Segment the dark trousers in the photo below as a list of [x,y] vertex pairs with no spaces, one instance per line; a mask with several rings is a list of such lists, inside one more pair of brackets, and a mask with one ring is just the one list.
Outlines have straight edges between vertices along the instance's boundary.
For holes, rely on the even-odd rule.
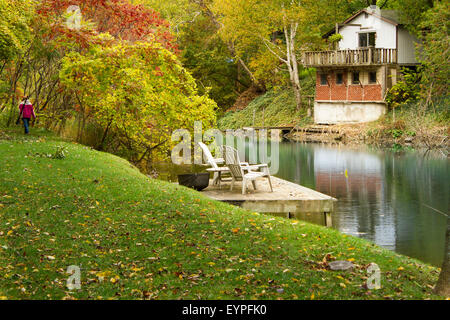
[[26,134],[30,133],[29,132],[29,126],[30,118],[23,118],[22,120],[24,125],[25,133]]

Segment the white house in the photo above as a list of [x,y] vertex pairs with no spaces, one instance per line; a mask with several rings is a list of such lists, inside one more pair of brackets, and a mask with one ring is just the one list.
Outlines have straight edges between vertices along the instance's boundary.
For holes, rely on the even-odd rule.
[[399,21],[397,13],[392,10],[381,10],[376,6],[371,6],[358,12],[346,20],[324,36],[326,38],[337,32],[343,37],[338,44],[338,50],[314,52],[306,52],[303,57],[305,66],[317,68],[316,89],[316,96],[314,110],[314,118],[316,123],[343,123],[366,122],[376,120],[386,112],[385,96],[387,91],[396,83],[398,73],[401,66],[413,66],[418,64],[415,55],[415,43],[419,42],[415,36],[411,35]]

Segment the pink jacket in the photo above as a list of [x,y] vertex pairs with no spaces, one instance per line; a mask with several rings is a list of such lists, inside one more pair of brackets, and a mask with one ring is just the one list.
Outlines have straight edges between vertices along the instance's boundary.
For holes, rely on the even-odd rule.
[[19,109],[22,113],[22,118],[32,118],[30,117],[36,118],[36,117],[33,106],[30,101],[26,101],[25,106],[23,102],[20,104]]

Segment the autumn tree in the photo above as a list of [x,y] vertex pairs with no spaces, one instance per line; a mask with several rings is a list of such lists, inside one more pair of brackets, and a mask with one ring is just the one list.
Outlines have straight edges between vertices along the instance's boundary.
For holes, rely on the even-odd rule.
[[18,92],[18,85],[25,66],[22,62],[23,57],[29,49],[29,45],[31,34],[31,30],[29,26],[33,15],[33,3],[29,1],[21,0],[14,1],[0,0],[0,112],[8,111],[7,124],[11,123],[13,118],[17,100],[19,95]]
[[[219,17],[219,22],[222,26],[220,33],[224,40],[235,44],[236,52],[240,59],[246,59],[250,61],[251,73],[255,74],[262,64],[266,69],[270,68],[286,72],[296,100],[297,108],[301,108],[302,98],[299,77],[301,50],[317,47],[321,39],[321,33],[335,21],[341,18],[341,14],[335,14],[334,19],[327,19],[331,13],[337,12],[329,9],[330,13],[324,12],[323,5],[339,7],[343,1],[337,1],[325,4],[326,1],[296,0],[279,0],[273,1],[239,0],[231,2],[224,0],[215,0],[213,9],[215,14]],[[255,57],[261,57],[268,56],[272,58],[258,59],[260,63],[256,63]],[[272,62],[271,66],[263,64],[270,60]],[[260,83],[263,79],[257,79]]]
[[133,0],[133,3],[139,3],[157,10],[166,19],[170,22],[170,28],[176,38],[180,51],[180,57],[183,64],[192,74],[196,79],[200,92],[209,91],[210,96],[216,101],[222,110],[226,110],[233,105],[237,97],[251,86],[258,76],[248,72],[251,68],[241,59],[237,59],[236,50],[233,43],[224,41],[218,34],[222,26],[218,21],[218,17],[211,11],[212,1],[188,0]]
[[177,57],[156,41],[132,43],[120,42],[110,47],[97,45],[84,54],[73,52],[63,59],[63,65],[60,75],[62,82],[77,98],[77,108],[87,114],[85,119],[99,126],[103,130],[97,145],[99,149],[105,149],[105,142],[109,139],[107,150],[126,155],[135,163],[145,159],[150,159],[153,152],[157,149],[159,153],[169,149],[171,144],[170,135],[173,130],[183,128],[192,128],[195,120],[202,121],[205,128],[215,125],[215,102],[204,95],[198,95],[194,79],[180,64]]
[[95,31],[99,33],[108,33],[117,39],[121,39],[131,41],[145,40],[148,36],[152,35],[154,39],[168,49],[174,51],[176,47],[173,36],[169,29],[169,23],[161,17],[159,13],[152,9],[139,4],[133,4],[125,0],[43,0],[38,12],[43,16],[52,17],[56,20],[54,24],[54,31],[64,33],[71,33],[72,36],[76,36],[76,32],[72,32],[64,26],[65,13],[69,7],[75,5],[79,7],[84,20],[92,21],[95,25]]
[[[109,46],[116,41],[127,41],[131,42],[148,40],[156,41],[172,52],[177,52],[177,46],[169,30],[169,24],[155,11],[140,5],[134,5],[124,0],[103,1],[99,0],[58,1],[54,0],[44,0],[39,4],[34,24],[34,40],[33,51],[30,59],[26,63],[30,70],[30,75],[24,75],[24,89],[32,95],[37,111],[41,112],[40,121],[48,128],[59,130],[65,127],[65,121],[74,116],[78,118],[78,125],[80,129],[77,135],[79,139],[85,124],[85,113],[72,108],[77,104],[76,97],[65,91],[59,82],[59,71],[62,58],[71,52],[83,53],[94,45],[98,44]],[[73,5],[79,6],[82,15],[81,28],[76,29],[70,28],[66,23],[68,16],[67,9]],[[99,42],[97,35],[105,32],[112,36],[107,43],[105,39]],[[29,82],[33,84],[32,88],[27,88]],[[25,81],[28,77],[32,81]]]

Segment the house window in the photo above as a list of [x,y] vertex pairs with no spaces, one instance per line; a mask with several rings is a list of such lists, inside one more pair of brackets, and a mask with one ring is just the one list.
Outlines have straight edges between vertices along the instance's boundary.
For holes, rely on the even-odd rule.
[[328,83],[327,78],[327,74],[321,74],[320,77],[320,84],[323,85],[327,85]]
[[375,45],[376,32],[369,32],[367,33],[359,33],[359,47],[370,47],[368,46],[374,47]]
[[373,72],[369,72],[369,83],[377,83],[377,74],[374,70]]
[[359,76],[359,72],[353,72],[352,75],[352,83],[354,84],[358,84],[360,83]]
[[337,85],[343,84],[343,74],[341,73],[337,73],[336,76],[336,84],[339,84]]

